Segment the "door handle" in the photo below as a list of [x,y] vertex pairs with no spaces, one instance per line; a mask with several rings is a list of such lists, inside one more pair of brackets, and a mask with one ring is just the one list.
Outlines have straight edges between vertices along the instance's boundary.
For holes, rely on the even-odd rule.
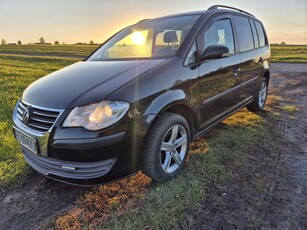
[[241,68],[234,68],[233,73],[235,77],[237,77],[241,71]]

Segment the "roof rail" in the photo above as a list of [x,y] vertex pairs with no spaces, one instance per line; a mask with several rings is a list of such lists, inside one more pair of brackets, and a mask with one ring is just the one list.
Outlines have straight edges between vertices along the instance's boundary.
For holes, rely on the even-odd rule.
[[146,19],[143,19],[137,22],[138,23],[143,22],[151,19],[148,19],[150,18]]
[[209,6],[208,10],[215,10],[219,8],[226,8],[239,11],[240,12],[247,14],[251,16],[255,17],[255,16],[247,12],[237,8],[223,5],[214,5],[210,7]]

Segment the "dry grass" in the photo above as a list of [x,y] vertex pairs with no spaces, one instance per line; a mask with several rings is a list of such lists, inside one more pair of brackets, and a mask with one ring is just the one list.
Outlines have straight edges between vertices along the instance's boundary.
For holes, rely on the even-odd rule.
[[299,108],[295,106],[291,105],[287,105],[283,106],[280,108],[287,112],[291,112],[289,113],[299,111]]
[[79,198],[76,204],[76,207],[64,215],[59,217],[56,221],[56,228],[61,229],[82,229],[84,225],[88,225],[87,227],[95,226],[96,225],[107,222],[115,212],[119,215],[121,215],[129,209],[140,205],[138,200],[145,195],[148,191],[151,180],[143,174],[139,173],[136,176],[122,180],[113,183],[100,186],[92,190]]

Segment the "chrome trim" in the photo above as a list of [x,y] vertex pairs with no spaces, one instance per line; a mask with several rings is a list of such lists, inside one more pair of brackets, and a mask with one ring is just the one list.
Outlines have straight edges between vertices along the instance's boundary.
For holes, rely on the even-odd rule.
[[38,154],[43,156],[47,156],[48,144],[50,134],[54,126],[62,115],[64,111],[64,110],[48,108],[31,104],[27,102],[21,101],[28,105],[30,104],[32,107],[38,109],[45,110],[53,112],[59,112],[59,114],[57,118],[54,122],[52,126],[45,132],[40,132],[32,129],[26,126],[21,122],[19,114],[17,112],[18,107],[20,100],[18,100],[14,110],[13,117],[14,126],[20,130],[21,131],[36,139],[37,140],[38,148]]
[[[33,113],[38,115],[45,116],[46,116],[46,114],[40,113],[36,111],[33,112]],[[59,116],[53,115],[49,115],[47,116],[56,118]],[[48,110],[51,112],[56,112],[54,111]],[[34,109],[35,107],[31,105]],[[44,110],[42,109],[41,109],[39,110]]]
[[[31,130],[36,134],[37,133],[45,134],[43,133],[50,131],[54,126],[54,125],[57,121],[64,111],[63,109],[56,109],[50,108],[34,105],[23,100],[18,100],[17,104],[16,105],[17,110],[21,113],[20,109],[19,111],[19,106],[23,108],[23,109],[27,108],[22,104],[28,105],[26,106],[30,105],[32,108],[44,111],[46,111],[47,114],[44,114],[37,111],[33,111],[33,114],[42,115],[40,116],[55,118],[54,122],[46,121],[39,121],[39,119],[37,118],[31,118],[32,120],[41,122],[49,124],[52,124],[50,128],[49,127],[39,126],[34,124],[28,123],[28,125],[28,126],[22,123],[22,118],[16,111],[16,116],[19,118],[16,120],[20,119],[19,122],[22,126],[26,128],[31,129],[29,126],[33,126],[31,127],[42,129],[46,131]],[[55,112],[59,114],[57,115],[49,114],[47,113],[49,112]]]

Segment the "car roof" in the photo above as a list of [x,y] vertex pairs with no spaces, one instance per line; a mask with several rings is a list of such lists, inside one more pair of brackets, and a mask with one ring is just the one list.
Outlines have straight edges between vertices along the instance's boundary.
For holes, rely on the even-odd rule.
[[144,19],[138,22],[139,23],[146,21],[154,20],[159,19],[167,18],[172,17],[184,16],[193,15],[201,15],[208,14],[212,15],[220,13],[229,13],[234,14],[232,13],[238,14],[243,16],[247,16],[255,18],[255,16],[251,14],[250,13],[240,9],[232,7],[220,5],[216,5],[209,7],[208,10],[204,10],[187,12],[180,13],[162,16],[160,17],[149,19]]

